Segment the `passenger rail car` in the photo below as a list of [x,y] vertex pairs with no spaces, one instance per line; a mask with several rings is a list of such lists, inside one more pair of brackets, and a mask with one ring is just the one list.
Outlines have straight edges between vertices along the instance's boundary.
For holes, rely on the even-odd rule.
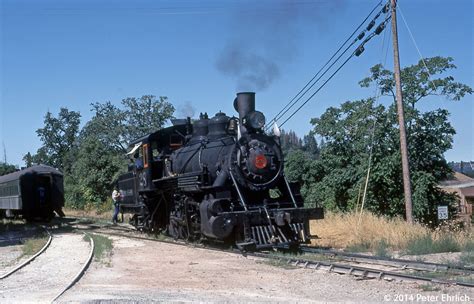
[[38,219],[45,220],[51,219],[54,215],[54,210],[59,215],[63,216],[62,208],[64,204],[63,174],[55,168],[43,165],[38,165],[5,175],[0,177],[0,217],[11,217],[20,216],[28,220]]
[[220,111],[210,119],[207,114],[201,114],[199,119],[193,122],[189,119],[174,120],[172,126],[143,137],[131,143],[129,155],[133,157],[127,173],[119,177],[118,183],[123,199],[121,205],[122,211],[133,213],[132,224],[138,228],[163,230],[175,238],[207,240],[233,243],[242,248],[289,247],[309,242],[309,220],[323,218],[323,208],[304,208],[298,184],[289,182],[284,175],[284,161],[278,137],[264,133],[265,115],[255,109],[255,92],[237,93],[233,105],[239,117],[229,117]]

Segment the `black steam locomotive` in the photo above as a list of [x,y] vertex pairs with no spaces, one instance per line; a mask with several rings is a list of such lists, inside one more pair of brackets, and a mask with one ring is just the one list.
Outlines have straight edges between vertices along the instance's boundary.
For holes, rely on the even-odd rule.
[[309,219],[323,219],[323,208],[304,208],[298,184],[288,182],[284,174],[284,161],[278,137],[266,135],[263,130],[265,119],[263,113],[255,110],[255,93],[237,93],[233,104],[240,117],[229,117],[221,112],[209,119],[207,114],[201,114],[199,120],[181,119],[172,121],[173,126],[159,130],[133,142],[129,154],[135,156],[129,167],[129,172],[119,177],[118,184],[122,194],[121,211],[134,214],[130,222],[139,229],[161,230],[176,238],[195,240],[207,239],[234,243],[240,248],[288,247],[309,241]]

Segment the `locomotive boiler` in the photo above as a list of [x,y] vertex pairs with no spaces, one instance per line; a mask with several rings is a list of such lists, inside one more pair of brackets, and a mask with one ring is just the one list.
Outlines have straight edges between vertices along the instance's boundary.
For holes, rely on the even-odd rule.
[[133,156],[134,162],[130,164],[128,172],[119,178],[118,184],[123,196],[121,211],[133,213],[131,222],[139,229],[163,230],[175,238],[198,240],[209,240],[234,243],[240,248],[289,247],[309,242],[309,219],[323,219],[323,208],[304,208],[298,184],[289,182],[284,175],[284,161],[278,137],[264,133],[265,117],[262,112],[255,110],[255,93],[244,92],[238,94],[233,103],[239,117],[230,117],[220,111],[211,118],[204,112],[194,123],[189,119],[174,120],[172,126],[148,135],[131,143],[129,155]]

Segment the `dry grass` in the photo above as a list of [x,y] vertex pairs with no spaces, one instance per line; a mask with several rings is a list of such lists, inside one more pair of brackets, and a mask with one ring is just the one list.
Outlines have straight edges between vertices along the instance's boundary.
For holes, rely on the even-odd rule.
[[95,203],[88,203],[81,209],[70,208],[71,205],[66,203],[66,205],[63,209],[64,213],[68,216],[79,217],[83,217],[101,219],[111,219],[113,214],[113,209],[114,209],[111,197],[105,201],[99,204]]
[[22,256],[30,256],[35,254],[40,251],[43,246],[47,243],[48,239],[48,237],[43,236],[41,237],[37,237],[26,240],[22,247]]
[[87,234],[84,236],[84,240],[89,241],[89,238],[93,238],[94,242],[94,253],[95,261],[101,262],[108,266],[112,266],[110,264],[110,255],[112,254],[113,244],[113,240],[105,236],[97,234]]
[[76,209],[64,208],[63,210],[66,215],[66,216],[79,217],[93,218],[100,219],[108,219],[108,220],[112,219],[113,211],[111,206],[110,211],[101,212],[94,209],[90,209],[80,210]]
[[432,230],[419,224],[409,225],[401,218],[390,219],[365,212],[359,219],[359,214],[353,213],[346,214],[336,213],[327,213],[324,220],[316,220],[311,222],[311,233],[318,235],[319,239],[313,241],[313,245],[336,248],[349,249],[359,249],[353,251],[369,251],[376,252],[382,249],[381,245],[386,247],[391,251],[409,251],[412,246],[419,246],[417,240],[423,240],[430,239],[434,242],[445,243],[446,239],[452,240],[459,248],[463,248],[473,237],[473,233],[447,228],[443,228]]

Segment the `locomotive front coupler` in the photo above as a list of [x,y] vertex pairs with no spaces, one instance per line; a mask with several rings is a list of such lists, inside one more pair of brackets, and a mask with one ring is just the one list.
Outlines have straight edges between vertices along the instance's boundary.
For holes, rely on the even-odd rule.
[[269,224],[268,218],[265,213],[267,212],[271,220],[274,225],[282,226],[286,223],[303,222],[310,220],[323,219],[324,215],[323,208],[318,207],[312,208],[306,208],[302,207],[296,208],[278,208],[274,209],[266,208],[266,212],[262,206],[254,208],[245,211],[224,212],[220,214],[234,217],[239,222],[243,222],[244,218],[248,218],[250,226]]
[[259,207],[245,211],[225,212],[219,216],[232,217],[235,224],[242,227],[243,236],[242,241],[235,243],[240,250],[247,251],[263,249],[272,249],[294,250],[298,248],[301,243],[308,243],[312,237],[309,234],[309,220],[324,218],[323,208],[282,208],[270,209],[260,205]]

